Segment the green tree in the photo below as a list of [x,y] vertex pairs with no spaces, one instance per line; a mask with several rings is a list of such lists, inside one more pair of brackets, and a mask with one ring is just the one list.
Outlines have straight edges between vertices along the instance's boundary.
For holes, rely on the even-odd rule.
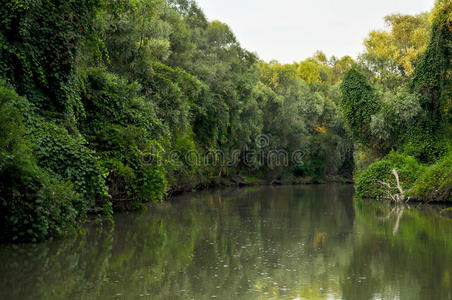
[[351,69],[345,76],[341,85],[342,97],[340,104],[341,108],[343,111],[346,123],[350,128],[357,139],[364,144],[372,143],[372,139],[370,127],[371,118],[380,108],[380,103],[373,89],[364,75],[355,69]]

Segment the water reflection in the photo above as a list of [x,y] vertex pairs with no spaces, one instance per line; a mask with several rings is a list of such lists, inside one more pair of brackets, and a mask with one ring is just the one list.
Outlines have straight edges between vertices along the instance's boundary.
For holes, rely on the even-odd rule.
[[142,215],[130,214],[117,217],[114,229],[93,224],[87,227],[87,234],[75,239],[50,242],[40,245],[6,246],[0,247],[0,299],[225,299],[452,299],[452,221],[438,216],[435,209],[425,208],[420,210],[405,208],[401,213],[387,204],[352,202],[352,186],[329,185],[324,186],[234,189],[185,195],[173,202]]

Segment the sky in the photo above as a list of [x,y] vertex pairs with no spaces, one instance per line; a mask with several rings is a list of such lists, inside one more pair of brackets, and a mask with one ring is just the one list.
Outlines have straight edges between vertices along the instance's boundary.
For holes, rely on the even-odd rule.
[[248,50],[257,53],[259,57],[267,61],[275,59],[283,63],[290,63],[303,60],[313,55],[316,50],[321,50],[329,57],[333,55],[340,57],[347,55],[357,57],[363,50],[363,41],[371,30],[385,29],[384,16],[395,13],[408,14],[415,14],[431,10],[435,0],[275,0],[196,0],[209,20],[219,20],[229,25],[243,47]]

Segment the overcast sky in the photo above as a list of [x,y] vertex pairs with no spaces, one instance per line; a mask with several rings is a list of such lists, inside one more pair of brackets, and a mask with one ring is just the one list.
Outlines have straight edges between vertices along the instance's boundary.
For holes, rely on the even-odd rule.
[[284,63],[299,61],[311,56],[317,50],[321,50],[329,56],[338,56],[349,55],[356,57],[363,49],[362,43],[368,32],[374,29],[384,29],[384,16],[394,13],[415,14],[433,9],[434,0],[271,0],[196,0],[210,20],[219,20],[229,25],[244,48],[257,53],[259,57],[267,61],[276,59]]

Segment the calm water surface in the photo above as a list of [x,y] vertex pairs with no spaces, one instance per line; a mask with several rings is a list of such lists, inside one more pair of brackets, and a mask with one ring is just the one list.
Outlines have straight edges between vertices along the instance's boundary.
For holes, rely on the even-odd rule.
[[293,187],[266,187],[212,191],[185,195],[164,206],[155,208],[144,214],[129,214],[115,217],[115,228],[93,224],[88,225],[86,235],[37,245],[0,246],[0,299],[279,299],[452,299],[452,220],[438,216],[438,209],[429,207],[402,210],[379,203],[354,203],[352,186],[326,185]]

